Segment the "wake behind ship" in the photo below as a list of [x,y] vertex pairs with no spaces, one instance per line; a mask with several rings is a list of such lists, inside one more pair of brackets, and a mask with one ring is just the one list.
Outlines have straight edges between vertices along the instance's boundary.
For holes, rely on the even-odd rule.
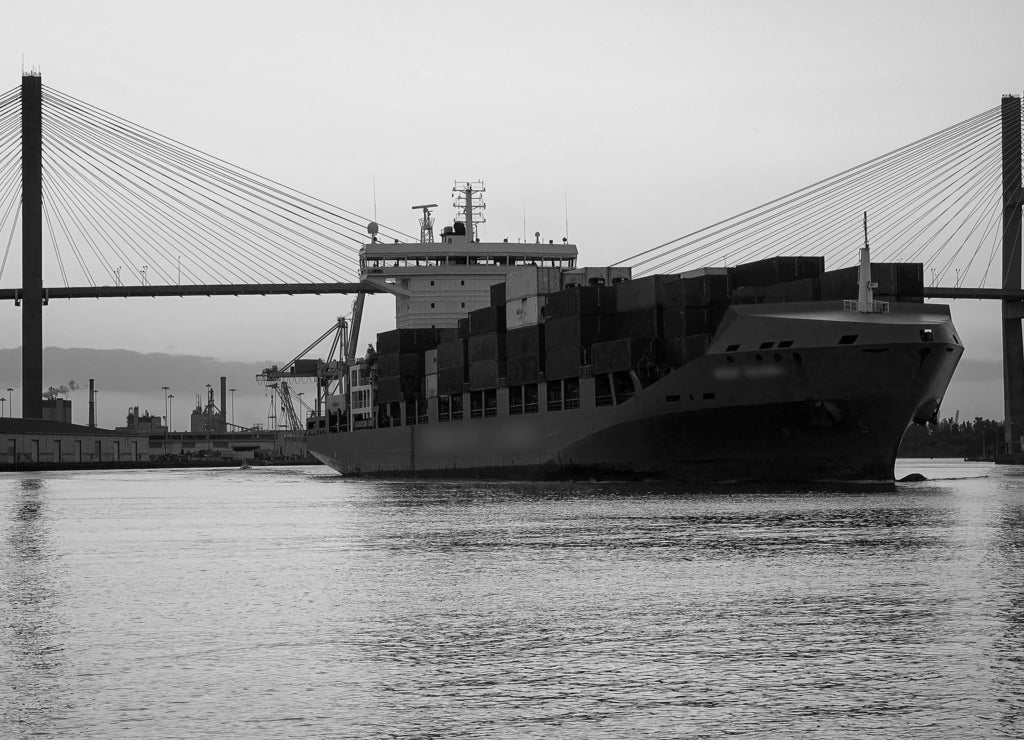
[[367,243],[361,252],[361,278],[396,296],[397,329],[377,335],[376,349],[342,367],[339,391],[328,398],[324,413],[309,421],[308,448],[320,460],[344,475],[435,477],[657,479],[688,481],[892,481],[897,448],[909,423],[933,421],[963,349],[945,306],[924,304],[922,264],[871,264],[866,245],[858,267],[827,272],[821,257],[777,257],[744,265],[634,278],[627,267],[579,268],[576,247],[567,243],[482,243],[475,237],[482,187],[475,183],[456,183],[462,218],[433,241],[431,206],[424,206],[419,243]]

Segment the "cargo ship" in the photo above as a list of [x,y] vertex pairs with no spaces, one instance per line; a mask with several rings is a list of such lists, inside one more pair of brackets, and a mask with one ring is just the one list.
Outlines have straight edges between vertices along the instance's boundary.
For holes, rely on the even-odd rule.
[[341,364],[338,388],[306,430],[310,453],[344,475],[369,476],[528,479],[661,479],[679,481],[893,481],[896,452],[908,424],[933,422],[963,349],[946,305],[924,304],[921,263],[871,263],[867,238],[854,267],[826,272],[823,257],[780,256],[740,265],[636,277],[626,267],[578,268],[576,247],[566,241],[481,242],[477,237],[483,183],[455,183],[459,218],[434,241],[432,206],[422,206],[420,242],[384,244],[373,237],[360,252],[361,279],[395,296],[397,328],[379,335],[363,357]]

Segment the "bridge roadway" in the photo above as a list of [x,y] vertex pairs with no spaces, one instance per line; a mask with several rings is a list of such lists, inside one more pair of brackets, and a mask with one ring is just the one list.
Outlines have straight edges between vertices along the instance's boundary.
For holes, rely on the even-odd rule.
[[[376,294],[382,292],[375,286],[360,282],[334,282],[326,283],[236,284],[115,286],[90,286],[43,288],[44,299],[163,297],[205,296],[353,294],[357,293]],[[944,299],[973,299],[1017,301],[1021,302],[1021,312],[1024,317],[1024,289],[924,287],[923,293],[925,298]],[[0,290],[0,301],[12,300],[21,301],[23,294],[22,288],[6,288]]]
[[[380,293],[379,289],[371,285],[357,282],[338,282],[334,283],[232,284],[188,285],[102,286],[66,287],[43,288],[44,302],[53,299],[90,298],[175,297],[193,296],[294,295],[348,294],[357,293]],[[20,288],[0,289],[0,300],[13,300],[20,303],[23,292]]]
[[923,292],[925,298],[948,299],[971,299],[1007,301],[1005,319],[1024,319],[1024,290],[1020,289],[986,288],[959,288],[937,287],[925,287]]

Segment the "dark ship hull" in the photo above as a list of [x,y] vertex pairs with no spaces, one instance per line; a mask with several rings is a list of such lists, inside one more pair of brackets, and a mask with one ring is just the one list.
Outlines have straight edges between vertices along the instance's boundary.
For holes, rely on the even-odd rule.
[[578,399],[547,402],[542,380],[536,410],[510,399],[509,387],[497,387],[491,415],[443,420],[428,402],[426,416],[405,417],[396,426],[309,435],[309,452],[345,475],[522,479],[600,478],[693,481],[893,481],[896,453],[908,423],[933,420],[963,349],[952,326],[947,306],[893,302],[884,313],[860,313],[841,300],[731,306],[726,312],[705,351],[657,378],[634,386],[636,392],[600,394],[597,379],[582,369]]

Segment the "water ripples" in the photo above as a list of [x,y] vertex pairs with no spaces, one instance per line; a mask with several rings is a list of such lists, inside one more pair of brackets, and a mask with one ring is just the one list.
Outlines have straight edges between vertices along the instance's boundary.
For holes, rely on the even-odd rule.
[[893,492],[685,489],[645,484],[526,484],[344,480],[315,468],[0,476],[0,737],[656,737],[1018,737],[1024,734],[1024,504],[1017,470],[943,463],[943,481],[904,485]]

